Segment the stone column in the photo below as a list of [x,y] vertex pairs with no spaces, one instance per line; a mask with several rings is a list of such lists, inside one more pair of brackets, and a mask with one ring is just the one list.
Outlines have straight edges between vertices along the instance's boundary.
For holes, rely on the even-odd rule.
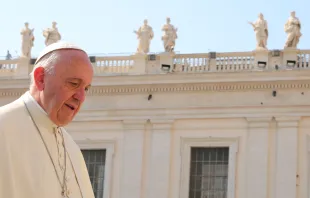
[[143,150],[143,143],[145,127],[146,120],[124,120],[123,123],[124,130],[123,149],[123,156],[121,164],[122,164],[121,175],[121,198],[139,198],[141,193],[142,166]]
[[298,126],[300,118],[298,117],[276,117],[277,124],[276,147],[276,152],[275,185],[275,198],[290,198],[296,196],[296,182],[297,166],[298,142],[297,144],[298,138]]
[[141,74],[145,74],[146,72],[146,68],[147,56],[149,55],[145,54],[134,54],[136,55],[132,55],[132,59],[134,60],[134,64],[133,68],[129,70],[129,73],[133,74],[137,74],[137,75]]
[[153,124],[151,139],[152,139],[151,152],[150,167],[149,172],[150,178],[148,190],[148,198],[167,198],[169,193],[170,166],[170,162],[171,158],[170,154],[171,152],[171,133],[173,121],[171,120],[151,120],[152,126]]
[[246,160],[247,166],[246,164],[247,170],[247,197],[256,198],[267,198],[267,190],[268,168],[268,146],[269,148],[268,139],[269,128],[271,117],[264,117],[262,118],[247,118],[248,123],[247,146],[247,156]]

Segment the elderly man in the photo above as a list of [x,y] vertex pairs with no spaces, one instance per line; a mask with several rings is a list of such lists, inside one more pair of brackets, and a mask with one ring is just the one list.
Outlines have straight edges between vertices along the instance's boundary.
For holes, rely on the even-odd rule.
[[31,74],[31,82],[29,91],[13,102],[0,108],[0,198],[61,198],[65,197],[80,198],[93,198],[94,196],[86,166],[81,151],[63,127],[72,121],[85,99],[86,91],[89,89],[93,74],[92,66],[87,55],[83,50],[76,46],[68,43],[61,42],[47,46],[36,61],[35,66]]

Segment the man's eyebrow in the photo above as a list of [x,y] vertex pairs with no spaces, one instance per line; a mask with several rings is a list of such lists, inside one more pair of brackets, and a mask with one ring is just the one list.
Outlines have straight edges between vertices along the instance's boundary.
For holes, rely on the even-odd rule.
[[[72,77],[74,78],[69,78],[66,80],[77,80],[81,82],[83,82],[83,80],[79,78],[76,78]],[[89,84],[88,83],[87,87],[91,87],[93,85]]]
[[78,78],[69,78],[66,80],[75,80],[84,81],[82,79]]

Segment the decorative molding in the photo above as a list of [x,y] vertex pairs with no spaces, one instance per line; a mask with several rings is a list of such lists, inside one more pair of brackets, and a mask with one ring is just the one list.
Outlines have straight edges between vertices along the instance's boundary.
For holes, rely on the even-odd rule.
[[152,119],[150,121],[153,127],[152,126],[153,130],[160,131],[166,131],[171,130],[172,126],[173,126],[174,120],[170,120],[168,119],[166,120]]
[[270,116],[271,117],[250,117],[246,118],[246,119],[248,123],[248,127],[252,129],[255,128],[268,128],[270,124],[272,119],[274,118]]
[[285,89],[310,89],[310,81],[276,81],[274,82],[233,82],[211,83],[191,83],[183,84],[185,83],[167,84],[140,85],[133,85],[111,86],[100,86],[91,88],[88,95],[101,95],[137,93],[143,93],[166,92],[191,92],[195,91],[208,92],[221,92],[244,91],[260,91],[264,90]]
[[27,89],[23,89],[17,88],[19,89],[12,88],[10,89],[0,89],[0,97],[19,97],[25,93],[28,89],[27,87]]
[[[160,92],[164,93],[179,92],[217,92],[254,91],[275,90],[304,89],[310,89],[310,80],[305,81],[279,81],[257,82],[225,82],[211,83],[207,82],[203,83],[192,83],[154,84],[145,84],[145,82],[141,81],[141,84],[131,85],[100,86],[100,85],[92,87],[87,94],[89,96],[112,95],[124,94],[147,93],[153,93]],[[10,89],[0,89],[0,96],[21,96],[29,88],[12,88]]]
[[276,119],[279,129],[280,128],[297,128],[299,124],[300,118],[302,117],[298,116],[279,116],[274,118]]
[[146,120],[123,120],[123,127],[125,132],[139,130],[144,130],[146,125],[148,121]]
[[[276,117],[285,116],[289,116],[310,117],[310,105],[294,106],[284,106],[278,107],[274,105],[271,105],[267,108],[263,108],[259,105],[256,106],[241,108],[244,106],[228,107],[213,107],[209,106],[203,107],[174,108],[166,108],[152,109],[148,108],[142,109],[112,109],[113,115],[109,115],[110,109],[97,109],[81,110],[75,117],[73,122],[87,122],[94,121],[98,122],[105,121],[113,121],[113,122],[130,119],[144,120],[153,119],[168,119],[172,120],[189,119],[223,119],[253,117],[257,117],[257,115],[269,117],[276,116]],[[223,128],[224,130],[228,126],[222,126],[217,129]],[[215,127],[209,126],[213,129]],[[245,123],[246,125],[246,121],[244,118]]]

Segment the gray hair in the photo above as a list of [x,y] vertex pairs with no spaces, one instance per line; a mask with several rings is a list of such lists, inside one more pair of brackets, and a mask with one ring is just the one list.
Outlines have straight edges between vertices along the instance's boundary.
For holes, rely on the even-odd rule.
[[34,83],[34,73],[35,69],[39,67],[43,67],[46,74],[54,74],[55,72],[55,63],[60,59],[60,55],[59,50],[55,50],[57,51],[53,51],[47,54],[43,57],[35,64],[31,73],[29,74],[30,78],[30,89],[33,87]]

